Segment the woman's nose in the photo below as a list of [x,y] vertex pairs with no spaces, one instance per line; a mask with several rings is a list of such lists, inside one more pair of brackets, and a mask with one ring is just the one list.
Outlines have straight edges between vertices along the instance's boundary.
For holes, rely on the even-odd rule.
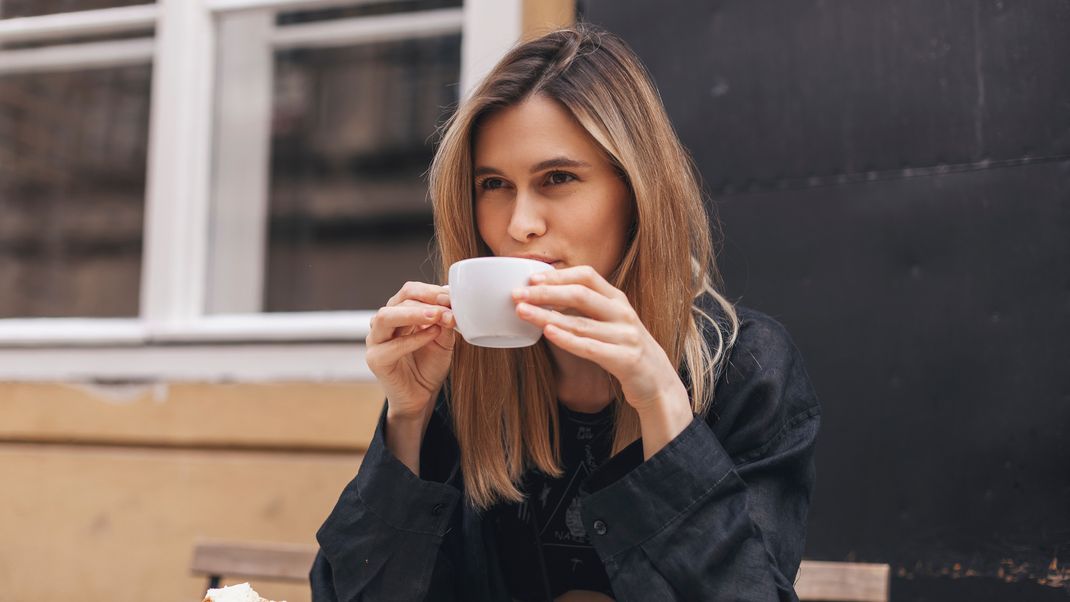
[[532,193],[524,191],[518,191],[508,227],[508,234],[517,241],[525,242],[532,237],[542,236],[546,230],[546,222],[544,217],[541,213],[542,208]]

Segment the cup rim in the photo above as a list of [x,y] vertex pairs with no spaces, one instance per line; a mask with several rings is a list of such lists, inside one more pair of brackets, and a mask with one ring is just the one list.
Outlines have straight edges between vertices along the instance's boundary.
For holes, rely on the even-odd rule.
[[481,263],[490,261],[499,262],[508,262],[533,263],[553,268],[552,264],[537,260],[528,258],[505,256],[482,256],[471,258],[463,259],[451,264],[451,268],[462,264],[473,263]]

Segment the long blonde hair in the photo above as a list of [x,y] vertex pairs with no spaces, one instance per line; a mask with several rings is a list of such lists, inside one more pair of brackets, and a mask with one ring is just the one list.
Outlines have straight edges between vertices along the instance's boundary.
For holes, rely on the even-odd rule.
[[[582,25],[554,31],[513,48],[491,71],[440,130],[442,137],[429,172],[440,283],[450,264],[466,258],[493,255],[476,231],[473,203],[473,131],[485,117],[537,94],[556,100],[569,111],[602,148],[628,184],[636,210],[630,241],[609,282],[625,293],[643,324],[690,383],[692,409],[702,417],[712,402],[714,385],[737,335],[739,320],[731,303],[716,290],[721,284],[712,246],[711,234],[695,167],[676,136],[654,85],[634,53],[617,36],[590,26]],[[522,501],[519,483],[524,472],[532,467],[552,476],[561,475],[554,365],[545,339],[530,348],[496,349],[471,346],[457,336],[447,387],[467,499],[475,508],[486,509],[499,501]],[[611,377],[615,400],[614,454],[641,436],[638,415],[622,397],[619,381]],[[720,306],[720,319],[707,314],[694,303],[705,292]],[[711,349],[698,320],[706,321],[715,333],[716,349]]]

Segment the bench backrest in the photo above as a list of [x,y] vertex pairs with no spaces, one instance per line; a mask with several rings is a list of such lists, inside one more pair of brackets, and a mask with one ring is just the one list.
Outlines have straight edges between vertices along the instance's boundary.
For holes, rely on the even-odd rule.
[[[209,577],[209,587],[217,587],[222,576],[261,580],[306,582],[317,549],[314,545],[203,540],[195,544],[191,569],[194,574],[203,575]],[[885,564],[871,564],[813,561],[803,560],[795,587],[801,601],[850,602],[887,602],[889,597],[890,566]]]

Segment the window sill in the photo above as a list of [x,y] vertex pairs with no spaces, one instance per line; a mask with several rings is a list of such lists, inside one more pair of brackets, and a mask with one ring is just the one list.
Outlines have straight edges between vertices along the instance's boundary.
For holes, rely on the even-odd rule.
[[304,312],[206,316],[195,320],[155,323],[137,319],[75,318],[0,319],[0,348],[35,346],[141,346],[150,344],[321,341],[362,341],[367,336],[374,311],[348,312]]
[[367,381],[375,379],[364,362],[364,343],[373,311],[321,312],[213,316],[186,323],[151,324],[137,319],[98,319],[56,318],[0,320],[0,381],[95,381],[120,382],[169,381]]

